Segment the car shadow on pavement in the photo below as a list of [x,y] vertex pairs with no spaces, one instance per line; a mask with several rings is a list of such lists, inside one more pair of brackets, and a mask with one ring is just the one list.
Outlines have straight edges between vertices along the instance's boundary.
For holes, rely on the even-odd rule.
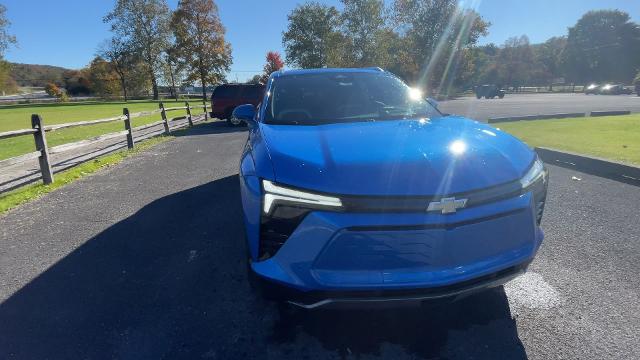
[[211,134],[228,133],[243,132],[247,132],[248,128],[245,126],[240,126],[236,127],[230,126],[223,120],[209,120],[206,122],[201,122],[197,123],[195,127],[189,128],[185,128],[175,132],[171,134],[178,137],[183,136],[193,136]]
[[416,358],[432,359],[436,358],[459,359],[527,359],[525,350],[518,336],[515,322],[511,317],[505,291],[500,287],[453,302],[449,301],[428,303],[420,307],[409,307],[380,310],[324,310],[309,312],[280,310],[281,315],[276,325],[272,340],[277,343],[285,343],[299,336],[296,332],[299,326],[303,332],[316,337],[325,348],[338,352],[342,357],[372,355],[393,359]]
[[293,358],[324,359],[367,355],[394,358],[526,358],[504,292],[500,289],[489,291],[452,304],[441,304],[423,308],[376,311],[325,311],[303,312],[262,302],[253,296],[246,280],[245,252],[237,176],[230,176],[167,196],[148,204],[129,217],[105,229],[43,272],[0,305],[0,359],[238,359]]

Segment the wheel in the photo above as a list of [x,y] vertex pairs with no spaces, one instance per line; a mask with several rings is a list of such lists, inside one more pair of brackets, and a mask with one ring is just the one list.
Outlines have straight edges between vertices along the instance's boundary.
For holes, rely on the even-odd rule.
[[483,97],[480,95],[476,95],[477,100],[478,99],[481,99]]
[[505,95],[506,94],[500,94],[499,97],[501,99],[503,99]]
[[244,123],[243,121],[237,118],[236,118],[232,115],[231,115],[225,120],[227,121],[227,125],[233,127],[239,127],[243,125]]
[[233,109],[228,109],[225,113],[225,118],[228,126],[234,127],[238,127],[243,125],[243,121],[233,116]]

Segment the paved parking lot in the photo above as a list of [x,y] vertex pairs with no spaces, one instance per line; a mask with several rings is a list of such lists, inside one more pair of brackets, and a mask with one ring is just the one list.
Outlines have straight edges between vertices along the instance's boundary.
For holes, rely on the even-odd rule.
[[640,219],[638,215],[640,188],[551,166],[551,186],[543,226],[547,238],[529,272],[502,288],[475,295],[459,302],[396,310],[293,312],[286,308],[260,302],[253,297],[246,282],[237,165],[246,134],[214,124],[198,126],[188,134],[68,186],[0,217],[0,359],[288,359],[426,359],[439,357],[461,359],[640,358]]
[[439,107],[446,112],[466,116],[478,120],[486,121],[490,117],[500,117],[524,115],[548,114],[616,110],[628,110],[634,112],[640,112],[640,97],[633,95],[585,95],[577,92],[576,94],[507,94],[504,99],[477,99],[473,97],[467,97],[441,102]]

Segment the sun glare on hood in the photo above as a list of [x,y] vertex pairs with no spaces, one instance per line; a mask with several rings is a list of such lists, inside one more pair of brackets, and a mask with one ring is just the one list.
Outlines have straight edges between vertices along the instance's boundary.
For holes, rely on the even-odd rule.
[[449,151],[455,155],[459,155],[463,154],[466,150],[467,146],[465,142],[460,140],[457,140],[452,142],[449,146]]

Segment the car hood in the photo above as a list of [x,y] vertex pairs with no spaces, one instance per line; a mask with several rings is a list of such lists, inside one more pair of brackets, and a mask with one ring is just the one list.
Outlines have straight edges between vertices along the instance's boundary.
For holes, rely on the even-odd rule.
[[260,129],[264,136],[273,167],[276,181],[282,184],[328,193],[358,195],[441,195],[452,194],[484,188],[518,179],[523,175],[535,157],[533,151],[519,140],[497,129],[475,121],[455,116],[433,119],[381,121],[342,123],[319,125],[281,125],[261,124]]

